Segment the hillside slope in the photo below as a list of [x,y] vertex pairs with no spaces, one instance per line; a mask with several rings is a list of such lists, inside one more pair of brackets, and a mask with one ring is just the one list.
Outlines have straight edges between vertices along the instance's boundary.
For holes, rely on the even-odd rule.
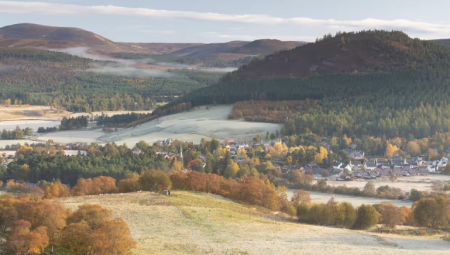
[[25,24],[19,24],[7,26],[0,28],[0,38],[7,39],[29,39],[55,41],[63,40],[75,42],[83,45],[91,47],[96,46],[114,46],[114,42],[103,37],[88,31],[79,28],[59,27],[45,26],[41,25],[24,23]]
[[96,203],[113,210],[116,216],[121,217],[128,223],[133,237],[137,243],[137,249],[133,250],[133,254],[346,254],[423,254],[447,254],[450,244],[445,241],[437,239],[428,240],[424,237],[408,237],[393,235],[384,235],[358,231],[300,224],[294,221],[284,220],[271,212],[254,206],[248,206],[233,202],[222,197],[208,194],[180,191],[173,191],[171,196],[166,196],[150,193],[133,193],[98,196],[64,198],[55,200],[71,209],[76,209],[78,205],[86,203]]
[[[377,31],[373,32],[347,33],[324,39],[320,41],[270,55],[259,61],[255,61],[235,72],[223,78],[223,80],[248,79],[271,79],[283,77],[308,77],[314,75],[325,74],[348,73],[370,73],[396,71],[408,69],[419,63],[422,56],[418,55],[420,45],[418,41],[412,39],[402,32],[390,32]],[[433,44],[433,42],[420,42],[420,44],[424,43]]]
[[41,25],[24,23],[7,26],[0,28],[0,39],[16,39],[13,41],[6,41],[2,40],[1,46],[6,47],[38,47],[47,49],[79,47],[88,47],[99,53],[107,54],[115,52],[137,53],[144,54],[164,54],[184,48],[200,44],[196,43],[132,43],[114,42],[106,38],[92,32],[77,28],[45,26]]
[[206,56],[210,54],[221,53],[225,53],[249,43],[250,42],[244,41],[231,41],[233,42],[221,43],[214,43],[194,46],[183,49],[173,52],[167,55],[182,57],[202,57]]
[[32,48],[55,49],[62,49],[71,48],[82,47],[85,45],[71,41],[62,40],[60,41],[53,41],[33,39],[0,39],[0,47],[17,48]]

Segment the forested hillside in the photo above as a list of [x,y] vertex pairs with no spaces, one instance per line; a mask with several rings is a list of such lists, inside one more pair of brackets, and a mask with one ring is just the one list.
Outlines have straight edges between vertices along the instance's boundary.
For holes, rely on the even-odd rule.
[[[194,106],[217,103],[232,103],[248,100],[293,100],[314,99],[319,100],[307,110],[293,115],[286,121],[283,131],[285,135],[299,134],[311,131],[319,135],[369,135],[393,137],[400,136],[426,137],[437,132],[448,131],[450,124],[449,98],[450,92],[450,48],[437,43],[412,39],[399,32],[365,31],[359,33],[339,34],[334,37],[328,36],[314,44],[268,56],[265,60],[256,61],[225,77],[216,85],[189,93],[184,97],[155,111],[154,114],[162,114],[173,111],[178,104],[185,103]],[[304,78],[290,78],[283,70],[296,67],[290,60],[277,63],[273,60],[286,56],[298,56],[316,51],[316,58],[321,58],[317,50],[323,44],[336,45],[336,40],[342,43],[341,47],[346,47],[342,41],[348,34],[365,42],[360,44],[360,55],[355,55],[353,59],[359,58],[362,63],[347,70],[364,70],[364,72],[347,72],[337,69],[328,69],[329,73],[317,73]],[[265,74],[269,62],[274,70],[279,70],[282,77],[274,76],[273,79],[263,75],[258,80],[256,74]],[[384,53],[378,53],[376,60],[367,57],[368,52],[377,51],[375,47]],[[344,42],[351,50],[352,40]],[[377,63],[379,69],[369,69]]]
[[268,56],[262,59],[252,61],[249,65],[243,66],[238,70],[223,77],[223,81],[251,79],[272,79],[284,77],[307,77],[324,74],[343,73],[370,73],[389,72],[412,69],[422,69],[426,67],[440,67],[444,64],[448,66],[448,56],[450,49],[441,44],[429,41],[424,41],[417,39],[412,39],[402,32],[397,31],[389,32],[377,30],[373,31],[364,31],[356,33],[338,33],[334,36],[329,34],[313,43],[301,46],[291,50],[282,51]]
[[[192,90],[208,86],[217,82],[221,74],[219,73],[194,71],[190,70],[170,70],[158,77],[159,73],[152,75],[141,77],[115,75],[107,73],[94,72],[103,66],[114,67],[114,63],[99,62],[62,53],[34,49],[14,48],[0,48],[0,99],[2,103],[10,98],[12,104],[25,104],[52,105],[66,107],[68,111],[88,111],[111,110],[146,110],[151,108],[156,101],[166,101],[186,93]],[[120,69],[112,69],[120,75]]]

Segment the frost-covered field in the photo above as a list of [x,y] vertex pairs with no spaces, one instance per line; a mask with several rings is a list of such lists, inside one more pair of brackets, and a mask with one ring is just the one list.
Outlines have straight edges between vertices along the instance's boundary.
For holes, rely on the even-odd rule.
[[38,128],[41,127],[47,128],[48,127],[57,127],[62,123],[59,121],[37,120],[14,120],[12,121],[0,121],[0,130],[6,129],[7,130],[14,130],[18,126],[22,129],[24,129],[28,127],[33,129],[34,132],[37,132]]
[[[385,201],[387,201],[397,206],[404,206],[411,207],[412,201],[391,200],[387,199],[382,199],[366,197],[351,196],[336,194],[331,194],[318,192],[314,192],[308,191],[310,193],[312,202],[319,203],[327,203],[332,196],[336,202],[350,202],[353,206],[358,207],[363,204],[379,204]],[[295,190],[291,189],[288,189],[287,194],[290,200]]]
[[221,105],[219,106],[201,107],[185,112],[167,116],[136,126],[138,127],[122,129],[116,132],[105,134],[100,129],[94,130],[83,130],[55,132],[43,135],[38,138],[41,140],[46,140],[51,139],[56,142],[61,143],[86,142],[88,143],[95,142],[101,143],[112,142],[119,144],[127,143],[130,147],[142,140],[148,143],[152,143],[158,140],[166,139],[170,138],[185,141],[199,143],[202,138],[209,139],[216,138],[220,140],[229,139],[242,140],[250,140],[260,133],[264,136],[267,131],[271,133],[281,129],[281,125],[269,123],[250,122],[235,120],[228,120],[228,116],[233,106],[231,105]]
[[[387,185],[391,187],[397,188],[401,189],[406,192],[410,192],[413,188],[422,191],[431,191],[432,182],[437,181],[450,182],[450,176],[440,175],[427,175],[425,176],[399,177],[395,182],[388,181],[388,178],[379,178],[373,181],[376,188]],[[328,185],[336,186],[340,186],[345,185],[348,187],[357,187],[361,189],[367,184],[367,180],[362,180],[358,181],[352,181],[348,182],[336,181],[327,181]]]
[[221,106],[198,107],[190,111],[167,116],[145,123],[134,128],[123,129],[123,130],[103,136],[100,140],[111,142],[116,141],[125,142],[128,144],[134,144],[142,140],[149,142],[170,138],[199,143],[202,138],[209,139],[216,138],[220,140],[229,139],[240,140],[250,140],[255,137],[259,132],[263,135],[268,131],[271,133],[281,129],[281,125],[277,124],[256,122],[250,122],[235,120],[227,120],[230,113],[234,105],[219,105]]

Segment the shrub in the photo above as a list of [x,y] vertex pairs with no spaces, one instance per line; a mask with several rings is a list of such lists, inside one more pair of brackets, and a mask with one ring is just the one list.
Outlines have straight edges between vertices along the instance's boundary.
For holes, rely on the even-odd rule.
[[369,205],[364,205],[363,203],[357,210],[357,217],[354,225],[353,228],[358,229],[368,229],[374,226],[378,223],[378,213],[373,206]]

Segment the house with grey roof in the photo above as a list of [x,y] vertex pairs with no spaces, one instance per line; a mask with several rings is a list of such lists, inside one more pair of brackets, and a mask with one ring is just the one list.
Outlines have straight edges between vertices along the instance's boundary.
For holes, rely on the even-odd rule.
[[364,167],[365,165],[365,169],[370,170],[374,170],[377,166],[375,161],[366,161]]

